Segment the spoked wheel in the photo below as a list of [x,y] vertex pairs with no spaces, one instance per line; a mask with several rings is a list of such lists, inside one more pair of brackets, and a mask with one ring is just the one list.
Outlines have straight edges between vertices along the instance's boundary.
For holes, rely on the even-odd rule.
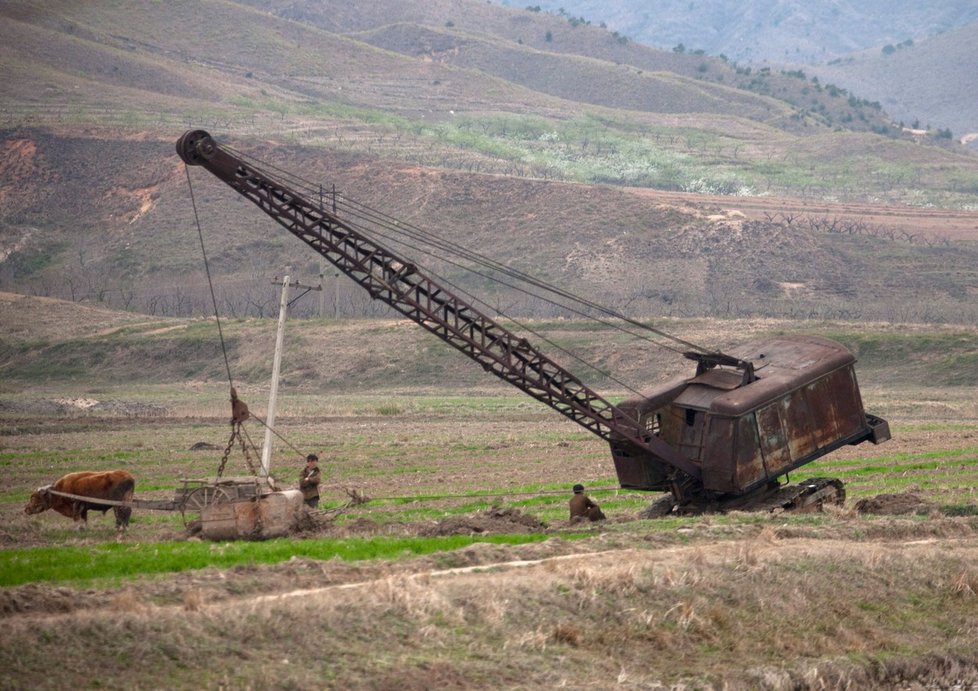
[[202,523],[199,517],[191,520],[187,519],[187,513],[199,514],[205,508],[213,505],[232,501],[233,497],[225,488],[211,485],[205,485],[192,490],[185,495],[180,509],[185,528],[193,535],[200,531]]
[[210,505],[232,501],[233,498],[225,487],[206,485],[196,488],[187,494],[184,505],[184,511],[199,511]]

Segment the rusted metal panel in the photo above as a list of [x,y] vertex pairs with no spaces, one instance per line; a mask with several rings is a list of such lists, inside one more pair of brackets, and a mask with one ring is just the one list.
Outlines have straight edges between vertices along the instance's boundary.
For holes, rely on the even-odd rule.
[[779,403],[781,410],[781,416],[785,426],[786,444],[791,458],[800,458],[806,455],[815,448],[813,437],[813,421],[807,397],[798,394],[793,398],[786,395]]
[[833,371],[852,365],[856,361],[850,352],[837,342],[814,336],[784,336],[762,344],[754,344],[731,350],[732,354],[754,363],[757,380],[724,395],[716,397],[712,404],[713,412],[720,415],[737,416],[758,408]]
[[625,442],[620,443],[612,442],[611,447],[613,460],[619,483],[623,488],[630,488],[663,491],[670,490],[669,472],[671,468],[643,449]]
[[851,367],[844,367],[785,395],[780,403],[787,444],[791,459],[790,466],[822,449],[831,447],[838,442],[866,430],[865,416]]
[[736,481],[734,487],[724,490],[733,493],[738,493],[767,476],[767,471],[764,462],[755,415],[746,415],[735,419],[736,429]]
[[703,471],[704,485],[708,484],[713,491],[729,492],[739,486],[738,474],[739,470],[739,449],[737,439],[736,419],[712,417],[707,420],[706,441],[704,450]]
[[786,437],[787,427],[782,416],[783,401],[777,401],[762,408],[756,414],[759,448],[758,456],[761,460],[762,467],[757,469],[759,474],[763,472],[765,476],[776,476],[791,464],[791,456]]
[[690,458],[700,460],[704,459],[704,442],[706,435],[707,416],[705,412],[691,408],[687,408],[682,413],[679,429],[679,434],[676,446],[680,453]]
[[[657,415],[660,422],[658,433],[662,440],[701,466],[703,489],[724,493],[741,493],[768,482],[844,444],[870,437],[853,367],[855,359],[841,344],[815,336],[784,336],[760,345],[748,345],[731,353],[754,364],[755,380],[745,384],[740,371],[718,369],[708,370],[686,380],[684,386],[672,381],[668,389],[659,389],[654,402],[661,407],[650,411],[653,401],[627,403],[631,410],[643,410],[646,416]],[[887,433],[881,425],[880,436]]]

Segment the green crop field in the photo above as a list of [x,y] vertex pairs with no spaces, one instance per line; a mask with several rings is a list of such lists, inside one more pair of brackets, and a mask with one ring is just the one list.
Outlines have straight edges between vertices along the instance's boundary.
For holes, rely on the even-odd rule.
[[[667,320],[658,325],[699,343],[790,332],[832,336],[854,351],[865,407],[891,422],[891,441],[844,447],[792,473],[789,480],[834,476],[845,485],[845,504],[806,514],[747,512],[641,519],[639,513],[661,495],[619,488],[607,443],[530,398],[498,383],[423,333],[387,320],[296,320],[290,323],[270,472],[280,487],[294,488],[305,453],[317,452],[324,475],[322,503],[286,537],[252,542],[203,541],[192,529],[197,513],[136,509],[126,534],[116,533],[112,513],[91,512],[86,530],[53,511],[29,516],[22,511],[32,491],[70,471],[124,469],[135,475],[137,500],[171,501],[183,481],[215,477],[230,436],[228,387],[210,325],[201,320],[151,318],[27,298],[0,304],[13,329],[4,339],[0,405],[0,662],[11,687],[34,686],[41,674],[59,685],[156,688],[155,669],[173,686],[380,688],[479,687],[490,679],[507,688],[571,685],[568,676],[654,688],[658,685],[742,688],[899,688],[900,680],[972,679],[978,664],[972,643],[978,620],[978,399],[973,395],[973,327],[733,320]],[[620,380],[638,383],[691,368],[688,362],[575,321],[553,320],[534,324],[568,351],[604,355]],[[239,319],[224,323],[236,389],[257,415],[264,415],[273,319]],[[608,519],[591,525],[568,521],[569,488],[579,481],[602,507]],[[259,455],[230,449],[225,475],[250,475]],[[246,437],[260,445],[265,429],[255,419],[245,424]],[[593,371],[588,377],[600,391],[616,383]],[[629,393],[612,387],[608,398],[618,402]],[[51,671],[47,662],[55,653],[64,664]]]

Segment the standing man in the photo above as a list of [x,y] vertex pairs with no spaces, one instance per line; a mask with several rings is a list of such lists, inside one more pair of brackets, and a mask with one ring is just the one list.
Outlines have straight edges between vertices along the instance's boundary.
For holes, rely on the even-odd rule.
[[302,492],[305,505],[314,509],[318,506],[319,498],[319,485],[321,477],[320,470],[317,465],[319,457],[315,454],[309,454],[306,458],[306,464],[300,475],[299,487]]
[[573,488],[573,495],[569,503],[571,523],[580,522],[584,520],[595,521],[603,520],[606,518],[599,506],[584,493],[584,486],[580,484],[576,484]]

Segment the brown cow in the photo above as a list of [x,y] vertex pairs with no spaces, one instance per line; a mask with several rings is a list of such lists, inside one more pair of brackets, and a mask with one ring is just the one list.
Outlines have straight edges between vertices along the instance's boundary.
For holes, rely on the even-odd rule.
[[[25,509],[27,515],[40,513],[48,509],[52,509],[74,520],[82,528],[87,526],[87,514],[89,510],[97,510],[103,513],[112,508],[115,515],[117,530],[123,531],[127,528],[132,511],[131,507],[113,506],[99,503],[94,500],[103,499],[128,502],[132,500],[135,486],[135,478],[128,472],[123,470],[105,471],[106,472],[83,471],[66,474],[54,483],[40,488],[33,493]],[[89,497],[94,501],[85,501],[53,494],[51,490],[79,496]]]

